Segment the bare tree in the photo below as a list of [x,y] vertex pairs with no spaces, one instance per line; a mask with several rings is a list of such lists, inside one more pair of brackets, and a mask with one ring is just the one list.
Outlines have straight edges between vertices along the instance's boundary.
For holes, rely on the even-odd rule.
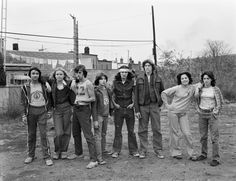
[[231,52],[231,50],[228,45],[223,42],[225,41],[213,40],[207,40],[205,49],[203,51],[203,57],[213,57],[213,58],[224,55],[229,55]]

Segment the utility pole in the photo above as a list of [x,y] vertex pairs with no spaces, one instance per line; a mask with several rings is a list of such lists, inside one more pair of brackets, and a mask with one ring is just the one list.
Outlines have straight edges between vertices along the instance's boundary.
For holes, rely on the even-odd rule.
[[76,67],[79,63],[79,49],[78,34],[78,20],[77,22],[76,17],[70,14],[71,18],[72,16],[73,22],[73,26],[74,32],[73,30],[74,34],[73,36],[74,42],[74,49],[73,58],[76,65]]
[[155,64],[156,65],[157,65],[157,61],[156,48],[156,43],[155,30],[155,26],[154,13],[154,9],[152,5],[152,19],[153,33],[153,53]]
[[1,25],[0,42],[0,53],[2,53],[3,57],[3,66],[5,72],[6,66],[5,67],[6,61],[6,39],[7,23],[7,0],[2,0],[1,3]]

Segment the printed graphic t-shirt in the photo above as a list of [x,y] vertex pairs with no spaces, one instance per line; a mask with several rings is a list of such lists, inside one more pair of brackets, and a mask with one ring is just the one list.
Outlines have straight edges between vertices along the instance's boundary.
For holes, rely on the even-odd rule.
[[86,80],[83,82],[81,82],[77,83],[76,90],[76,97],[75,104],[82,105],[87,105],[90,103],[86,103],[83,101],[87,101],[90,96],[88,92],[88,87],[93,87],[92,83],[87,79],[88,80]]
[[31,100],[30,105],[37,107],[40,107],[45,105],[46,103],[45,99],[44,98],[41,84],[31,84],[31,88],[30,92]]

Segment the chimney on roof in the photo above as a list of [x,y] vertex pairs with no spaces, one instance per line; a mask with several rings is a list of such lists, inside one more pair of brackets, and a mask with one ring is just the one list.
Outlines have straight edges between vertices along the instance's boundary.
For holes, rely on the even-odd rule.
[[88,56],[89,52],[89,47],[85,47],[84,50],[84,54],[87,54]]
[[19,50],[18,43],[13,43],[13,50],[19,51],[17,50]]

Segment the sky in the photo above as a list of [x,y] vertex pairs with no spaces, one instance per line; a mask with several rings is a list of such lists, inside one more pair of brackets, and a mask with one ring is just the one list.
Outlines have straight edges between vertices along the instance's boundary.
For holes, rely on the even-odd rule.
[[[186,57],[192,57],[201,56],[201,53],[205,46],[207,40],[218,40],[222,41],[231,48],[232,53],[236,53],[236,0],[132,0],[19,0],[7,0],[7,31],[9,32],[53,36],[73,38],[73,21],[70,14],[77,18],[78,23],[79,39],[118,40],[137,40],[141,42],[96,41],[86,40],[79,40],[79,53],[84,52],[84,47],[89,46],[91,54],[97,54],[99,59],[113,60],[122,58],[126,61],[130,56],[136,62],[144,60],[148,58],[153,58],[152,53],[152,38],[153,40],[151,6],[153,5],[154,9],[156,34],[157,52],[159,58],[162,52],[172,50]],[[46,38],[27,36],[21,36],[13,34],[7,34],[7,49],[11,51],[13,43],[19,43],[19,50],[30,51],[37,51],[42,48],[49,52],[67,52],[73,49],[73,39],[66,39]]]

